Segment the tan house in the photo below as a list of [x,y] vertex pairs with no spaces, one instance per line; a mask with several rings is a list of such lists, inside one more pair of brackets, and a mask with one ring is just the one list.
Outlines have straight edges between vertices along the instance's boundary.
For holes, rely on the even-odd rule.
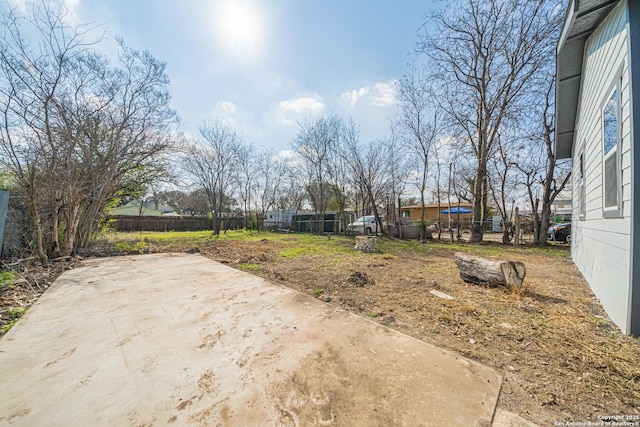
[[[425,204],[425,221],[433,222],[438,220],[438,212],[442,212],[448,210],[448,203],[443,203],[438,206],[438,204]],[[468,213],[462,213],[472,209],[472,204],[468,203],[462,203],[458,204],[457,202],[451,204],[452,208],[452,220],[457,222],[458,218],[457,208],[459,208],[461,213],[459,215],[460,221],[471,219],[473,215],[472,212]],[[418,204],[418,205],[405,206],[401,208],[402,216],[404,218],[409,218],[414,221],[420,221],[422,213],[421,208],[422,205]],[[446,213],[441,213],[440,219],[443,221],[447,220],[448,216]]]

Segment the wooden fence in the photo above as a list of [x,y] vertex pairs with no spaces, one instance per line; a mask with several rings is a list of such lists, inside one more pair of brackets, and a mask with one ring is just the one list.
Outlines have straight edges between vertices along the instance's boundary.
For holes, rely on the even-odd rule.
[[[111,216],[108,222],[109,226],[117,231],[190,231],[213,230],[214,223],[211,218],[203,217],[178,216],[146,217],[142,216],[138,217],[126,216]],[[238,229],[244,227],[244,219],[241,217],[222,217],[221,230]]]

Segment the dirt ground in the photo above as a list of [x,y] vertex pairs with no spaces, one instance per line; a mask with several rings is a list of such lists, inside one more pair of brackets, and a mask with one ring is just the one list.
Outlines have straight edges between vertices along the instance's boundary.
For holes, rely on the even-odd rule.
[[[540,426],[563,422],[640,421],[640,341],[623,335],[610,321],[586,283],[567,255],[566,249],[556,256],[525,249],[513,252],[511,259],[525,262],[527,270],[524,290],[518,293],[468,284],[461,280],[453,259],[454,250],[427,242],[419,249],[393,253],[382,251],[376,254],[353,253],[346,249],[354,244],[350,240],[332,239],[333,244],[346,247],[344,251],[336,253],[303,253],[289,257],[282,256],[282,251],[296,245],[295,239],[270,239],[255,242],[224,240],[202,243],[150,245],[144,249],[148,252],[180,251],[196,252],[218,261],[253,273],[386,325],[416,338],[456,352],[495,368],[505,376],[498,407],[516,413]],[[58,272],[73,266],[66,262],[52,272],[37,271],[25,274],[27,279],[18,286],[0,293],[3,327],[10,305],[34,300]],[[464,247],[471,253],[484,254],[490,245]],[[448,300],[435,295],[430,291],[438,291],[453,298]]]

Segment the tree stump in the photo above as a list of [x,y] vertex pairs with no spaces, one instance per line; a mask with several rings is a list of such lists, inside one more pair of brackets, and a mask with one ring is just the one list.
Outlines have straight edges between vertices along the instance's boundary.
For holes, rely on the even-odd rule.
[[376,240],[375,236],[356,236],[355,250],[358,250],[370,253],[373,253],[378,251]]
[[517,261],[511,261],[490,259],[457,253],[454,258],[460,273],[461,278],[467,282],[475,284],[484,284],[492,286],[504,286],[513,291],[517,291],[521,289],[526,273],[526,269],[524,263]]

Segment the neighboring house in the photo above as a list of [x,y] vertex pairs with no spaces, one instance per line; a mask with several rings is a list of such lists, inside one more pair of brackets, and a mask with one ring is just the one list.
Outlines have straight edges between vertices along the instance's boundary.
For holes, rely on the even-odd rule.
[[640,135],[640,119],[633,120],[640,110],[640,2],[635,0],[571,0],[557,50],[556,137],[556,157],[560,159],[573,157],[573,199],[571,255],[574,261],[613,321],[627,334],[640,335],[640,147],[635,142],[635,135]]
[[[165,205],[159,205],[158,204],[157,209],[161,211],[162,216],[180,216],[176,211],[175,213],[175,209],[169,206]],[[152,201],[145,203],[146,206],[150,206],[155,208]]]
[[109,216],[161,216],[164,214],[161,210],[145,206],[141,206],[141,202],[134,200],[125,205],[114,209],[109,212]]
[[[441,203],[439,208],[437,204],[425,204],[425,221],[438,221],[438,213],[448,209],[448,203]],[[402,217],[405,218],[409,218],[414,221],[421,221],[421,205],[419,204],[415,205],[401,207]],[[472,204],[466,203],[451,203],[453,212],[459,205],[461,210],[464,208],[467,209],[472,210],[473,208]],[[460,213],[459,217],[461,221],[473,218],[472,213],[468,214],[464,214]],[[440,219],[445,222],[448,218],[448,214],[441,214]],[[452,221],[457,221],[458,217],[458,213],[452,213]]]
[[179,216],[172,207],[164,205],[159,205],[156,209],[152,200],[148,201],[145,201],[142,207],[140,201],[134,200],[124,205],[116,208],[109,212],[109,215],[114,216]]
[[558,194],[554,200],[551,205],[551,212],[552,216],[551,218],[557,221],[557,217],[565,217],[570,218],[572,213],[572,191],[570,184]]

